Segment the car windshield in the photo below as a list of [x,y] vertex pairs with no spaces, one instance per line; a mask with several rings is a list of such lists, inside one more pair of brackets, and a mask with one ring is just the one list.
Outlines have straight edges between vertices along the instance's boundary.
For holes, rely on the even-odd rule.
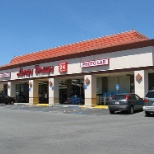
[[145,97],[152,98],[154,98],[154,91],[150,92],[148,92]]
[[0,93],[0,97],[8,97],[6,94],[2,93]]
[[117,100],[125,99],[126,97],[126,95],[114,95],[112,98],[112,99]]

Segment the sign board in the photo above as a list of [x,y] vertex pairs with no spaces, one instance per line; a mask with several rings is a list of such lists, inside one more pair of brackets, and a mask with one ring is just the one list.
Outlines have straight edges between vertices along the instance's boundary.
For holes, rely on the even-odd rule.
[[11,77],[11,73],[0,73],[0,78],[4,78]]
[[[54,66],[46,66],[40,67],[39,65],[35,65],[35,74],[37,75],[48,74],[49,76],[49,74],[54,72]],[[29,77],[33,75],[33,69],[25,69],[25,70],[22,68],[20,68],[19,72],[17,74],[18,77],[25,77],[25,76]]]
[[107,65],[109,65],[109,59],[107,58],[103,58],[105,59],[100,59],[89,61],[81,62],[81,67],[84,68],[96,66]]
[[67,72],[67,62],[63,62],[59,63],[59,72],[62,73]]
[[116,84],[116,90],[119,90],[120,89],[120,85],[118,84]]

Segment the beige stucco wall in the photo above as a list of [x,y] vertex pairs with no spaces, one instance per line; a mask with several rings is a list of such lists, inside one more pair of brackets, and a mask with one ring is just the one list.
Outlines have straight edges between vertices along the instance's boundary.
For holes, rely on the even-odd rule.
[[0,92],[3,91],[3,84],[0,84]]
[[111,58],[110,65],[110,69],[115,70],[113,69],[121,68],[119,69],[124,68],[131,68],[140,67],[153,66],[153,47],[147,47],[143,48],[137,49],[123,51],[119,51],[111,54],[110,56]]
[[[137,94],[142,98],[144,98],[146,93],[147,93],[149,88],[148,85],[148,72],[145,70],[139,70],[141,71],[136,71],[134,72],[134,76],[135,90],[136,95]],[[136,78],[137,74],[140,74],[142,77],[143,78],[139,81],[138,82]]]

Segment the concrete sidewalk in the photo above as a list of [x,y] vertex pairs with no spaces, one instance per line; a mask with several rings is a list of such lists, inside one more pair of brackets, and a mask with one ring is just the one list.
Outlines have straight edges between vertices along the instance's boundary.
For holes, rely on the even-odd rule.
[[84,105],[79,105],[65,104],[52,105],[46,104],[39,104],[31,105],[27,103],[16,103],[13,105],[20,105],[24,104],[22,105],[35,106],[42,107],[46,107],[51,106],[49,107],[54,106],[58,106],[69,107],[73,106],[71,107],[76,106],[82,108],[90,108],[103,109],[108,109],[108,106],[106,105],[99,105],[92,107],[88,107]]

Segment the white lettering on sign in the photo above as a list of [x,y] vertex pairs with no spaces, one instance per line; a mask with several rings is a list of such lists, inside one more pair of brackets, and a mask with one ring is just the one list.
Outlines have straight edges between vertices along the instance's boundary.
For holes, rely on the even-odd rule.
[[59,72],[62,73],[67,72],[67,62],[63,62],[59,63]]
[[90,67],[104,65],[109,65],[109,59],[107,58],[103,59],[99,59],[90,61],[81,62],[81,66],[82,68],[85,67]]
[[9,77],[12,75],[9,73],[0,73],[0,78],[4,78]]

